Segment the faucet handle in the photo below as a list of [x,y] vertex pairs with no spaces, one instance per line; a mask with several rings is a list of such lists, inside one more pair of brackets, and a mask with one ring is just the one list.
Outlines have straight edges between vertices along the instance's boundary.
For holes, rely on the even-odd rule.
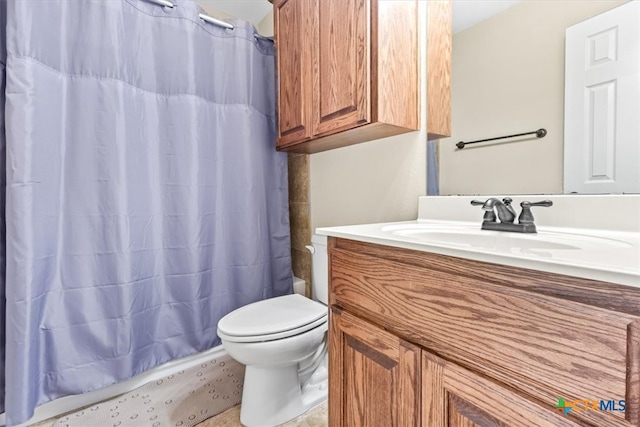
[[[496,222],[497,217],[495,212],[494,209],[490,209],[492,210],[485,211],[483,218],[483,222]],[[486,202],[476,200],[472,200],[470,205],[477,206],[484,206]]]
[[553,205],[553,203],[550,199],[538,202],[531,202],[525,201],[520,203],[522,210],[519,216],[518,221],[519,224],[534,224],[534,218],[531,212],[531,207],[537,206],[544,207],[549,207]]
[[543,200],[545,201],[535,202],[526,202],[526,201],[521,203],[521,205],[523,208],[526,203],[529,207],[534,206],[549,207],[553,205],[553,202],[550,200]]

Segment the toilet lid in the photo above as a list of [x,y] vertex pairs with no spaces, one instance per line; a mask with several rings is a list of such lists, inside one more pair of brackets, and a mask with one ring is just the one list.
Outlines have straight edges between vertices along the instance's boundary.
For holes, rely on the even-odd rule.
[[280,334],[289,331],[297,333],[304,333],[303,327],[315,325],[326,321],[327,307],[322,304],[297,294],[293,294],[260,301],[244,306],[224,316],[218,323],[218,333],[227,337],[259,337],[267,335]]

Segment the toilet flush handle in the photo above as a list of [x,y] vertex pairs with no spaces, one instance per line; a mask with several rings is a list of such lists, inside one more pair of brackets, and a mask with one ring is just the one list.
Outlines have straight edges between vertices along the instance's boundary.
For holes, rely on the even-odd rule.
[[305,247],[311,254],[315,254],[315,249],[314,247],[310,245],[306,245]]

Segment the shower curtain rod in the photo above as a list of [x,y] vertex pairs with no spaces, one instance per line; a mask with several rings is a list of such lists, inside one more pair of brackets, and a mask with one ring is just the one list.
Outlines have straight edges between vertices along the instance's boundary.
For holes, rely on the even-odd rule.
[[200,19],[213,24],[216,25],[229,29],[233,30],[234,26],[233,25],[221,20],[219,20],[208,15],[200,13],[199,15]]
[[[224,21],[217,19],[205,14],[199,13],[199,18],[206,22],[223,27],[229,29],[233,30],[234,26]],[[174,8],[175,6],[173,3],[167,0],[147,0],[157,4],[166,7],[170,8]]]

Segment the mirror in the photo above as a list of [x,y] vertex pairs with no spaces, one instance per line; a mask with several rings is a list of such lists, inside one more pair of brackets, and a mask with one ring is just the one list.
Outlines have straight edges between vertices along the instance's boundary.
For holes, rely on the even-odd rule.
[[[453,35],[452,85],[452,137],[438,141],[439,191],[441,195],[464,194],[554,194],[563,192],[565,60],[565,31],[567,27],[627,2],[623,1],[558,0],[552,1],[521,0],[507,9]],[[535,131],[541,128],[548,130],[545,138],[538,138],[534,135],[470,145],[461,150],[456,148],[456,143]],[[456,4],[466,1],[454,0],[454,26],[456,21]]]

